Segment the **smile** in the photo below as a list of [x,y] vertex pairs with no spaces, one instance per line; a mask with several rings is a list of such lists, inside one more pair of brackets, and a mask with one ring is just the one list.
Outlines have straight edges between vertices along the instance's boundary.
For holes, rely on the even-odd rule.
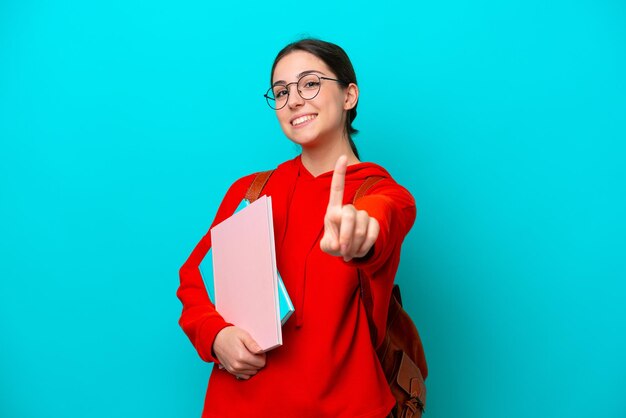
[[316,118],[318,114],[308,114],[310,115],[305,115],[297,118],[291,121],[291,125],[295,127],[302,124],[312,120]]

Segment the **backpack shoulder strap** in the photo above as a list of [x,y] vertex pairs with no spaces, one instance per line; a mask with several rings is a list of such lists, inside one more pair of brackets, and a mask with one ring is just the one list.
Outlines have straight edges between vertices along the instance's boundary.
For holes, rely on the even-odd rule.
[[359,199],[364,196],[371,187],[376,183],[384,178],[385,177],[379,176],[370,176],[372,177],[367,177],[366,179],[359,188],[356,193],[353,199],[353,204]]
[[248,200],[251,203],[258,199],[265,185],[274,171],[275,170],[270,170],[257,173],[252,183],[246,193],[244,199]]

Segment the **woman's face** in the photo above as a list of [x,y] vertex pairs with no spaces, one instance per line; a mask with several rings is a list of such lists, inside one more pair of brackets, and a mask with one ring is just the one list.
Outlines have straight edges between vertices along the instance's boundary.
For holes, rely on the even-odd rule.
[[[304,147],[314,147],[328,141],[340,140],[343,134],[346,114],[346,110],[351,108],[348,91],[339,82],[322,79],[319,92],[316,97],[310,100],[303,99],[298,93],[296,84],[288,85],[289,93],[287,104],[281,109],[275,111],[282,129],[286,136],[296,143]],[[321,59],[310,53],[303,51],[294,51],[283,57],[276,65],[273,76],[273,85],[277,83],[286,84],[298,81],[303,73],[310,72],[321,77],[327,77],[336,78],[336,76]]]

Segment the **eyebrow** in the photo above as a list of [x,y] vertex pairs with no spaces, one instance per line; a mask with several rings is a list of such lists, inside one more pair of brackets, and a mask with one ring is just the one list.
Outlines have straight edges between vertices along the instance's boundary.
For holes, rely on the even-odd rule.
[[[297,74],[296,78],[297,77],[299,80],[302,76],[313,73],[318,73],[322,75],[326,75],[326,74],[320,71],[316,70],[307,70]],[[272,86],[280,85],[282,84],[283,85],[287,84],[285,80],[278,80],[273,83]]]

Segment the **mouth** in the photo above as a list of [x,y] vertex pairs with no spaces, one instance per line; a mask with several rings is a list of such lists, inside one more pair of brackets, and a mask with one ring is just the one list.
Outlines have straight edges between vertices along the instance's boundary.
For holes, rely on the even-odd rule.
[[293,127],[297,127],[307,123],[313,120],[317,117],[317,114],[306,114],[308,115],[299,116],[290,121],[290,123]]

